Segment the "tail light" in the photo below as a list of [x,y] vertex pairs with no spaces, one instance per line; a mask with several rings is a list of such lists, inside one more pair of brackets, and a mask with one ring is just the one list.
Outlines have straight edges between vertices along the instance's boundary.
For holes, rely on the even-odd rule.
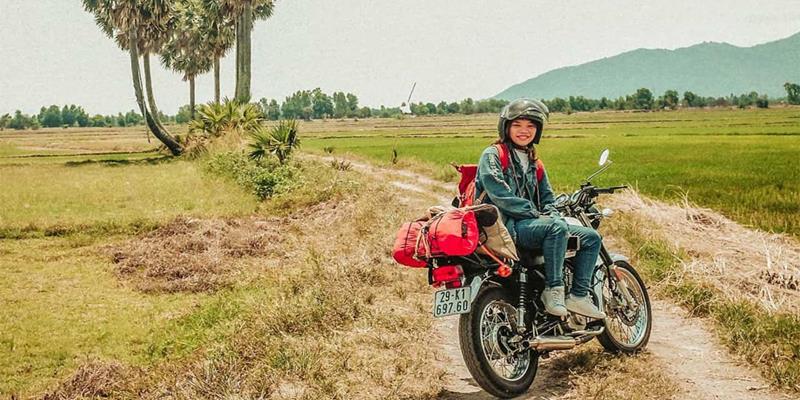
[[448,289],[463,287],[464,274],[461,265],[452,265],[450,266],[440,266],[431,270],[431,285],[438,288],[443,285]]

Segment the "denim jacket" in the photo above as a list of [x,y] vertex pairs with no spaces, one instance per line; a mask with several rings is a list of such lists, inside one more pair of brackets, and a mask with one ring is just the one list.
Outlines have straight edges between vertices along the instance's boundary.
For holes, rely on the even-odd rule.
[[[527,219],[537,218],[543,213],[549,213],[557,211],[553,205],[555,199],[546,171],[541,182],[537,182],[535,167],[536,163],[529,163],[527,170],[523,172],[521,164],[515,152],[509,147],[509,165],[505,172],[502,168],[498,151],[495,146],[490,146],[483,151],[478,166],[478,171],[476,179],[476,200],[485,192],[482,203],[495,205],[501,211],[505,225],[514,241],[516,241],[515,221]],[[513,175],[516,171],[516,179]]]

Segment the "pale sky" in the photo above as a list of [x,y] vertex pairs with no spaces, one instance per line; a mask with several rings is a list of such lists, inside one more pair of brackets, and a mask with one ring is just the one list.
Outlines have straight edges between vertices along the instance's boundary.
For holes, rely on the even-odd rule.
[[[296,90],[320,87],[328,93],[340,90],[356,93],[364,106],[397,106],[406,98],[413,82],[418,82],[412,101],[435,101],[490,97],[509,86],[558,67],[574,65],[642,47],[675,49],[705,41],[726,42],[739,46],[749,46],[783,38],[800,31],[800,0],[684,0],[662,1],[624,0],[593,1],[441,0],[342,0],[336,1],[278,0],[272,19],[256,22],[253,34],[253,98],[283,98]],[[0,0],[0,114],[20,109],[28,113],[38,112],[41,105],[73,103],[84,106],[89,113],[115,113],[136,108],[127,53],[122,51],[96,27],[91,15],[83,11],[80,0]],[[164,112],[174,114],[180,105],[188,103],[188,86],[178,75],[156,67],[153,72],[157,103]],[[223,62],[222,95],[232,96],[234,77],[232,52]],[[198,78],[198,103],[213,99],[213,75],[207,74]]]

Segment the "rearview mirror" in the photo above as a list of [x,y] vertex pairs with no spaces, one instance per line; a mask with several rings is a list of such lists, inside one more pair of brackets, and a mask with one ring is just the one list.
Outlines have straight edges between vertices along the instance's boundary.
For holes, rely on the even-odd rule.
[[599,161],[599,166],[603,166],[608,162],[608,158],[610,153],[610,150],[608,149],[604,149],[601,153]]

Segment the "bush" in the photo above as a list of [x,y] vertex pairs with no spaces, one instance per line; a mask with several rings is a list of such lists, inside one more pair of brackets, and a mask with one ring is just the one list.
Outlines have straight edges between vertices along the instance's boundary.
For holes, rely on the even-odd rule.
[[276,156],[281,164],[284,164],[289,158],[293,150],[297,148],[300,144],[298,137],[298,133],[299,129],[298,124],[295,120],[281,120],[277,125],[269,129],[262,126],[255,128],[251,136],[252,141],[249,146],[251,150],[249,157],[255,160],[259,161],[270,154]]
[[205,166],[207,171],[232,180],[263,200],[277,194],[284,193],[301,183],[302,178],[298,167],[291,164],[281,164],[273,158],[264,158],[260,160],[253,160],[241,152],[226,152],[213,155],[207,162]]
[[207,104],[201,105],[197,108],[197,118],[190,123],[190,132],[201,131],[213,137],[217,137],[221,136],[226,132],[234,132],[238,134],[251,132],[259,126],[261,121],[261,113],[257,105],[251,104],[240,104],[233,100],[225,99],[223,103],[216,103],[212,102]]

